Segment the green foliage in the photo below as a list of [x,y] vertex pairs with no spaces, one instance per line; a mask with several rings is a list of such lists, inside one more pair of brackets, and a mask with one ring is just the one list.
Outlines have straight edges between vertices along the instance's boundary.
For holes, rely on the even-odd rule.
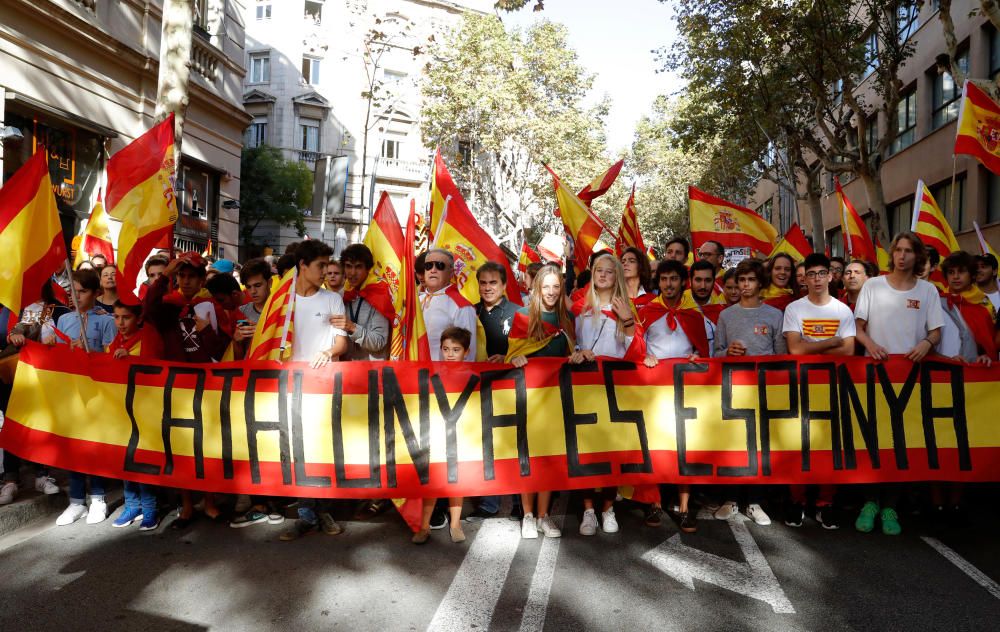
[[241,242],[246,245],[255,244],[254,232],[261,221],[273,221],[282,226],[294,226],[301,237],[305,232],[304,218],[301,209],[309,205],[312,195],[314,175],[302,162],[284,159],[280,150],[271,146],[263,145],[252,149],[244,149],[241,158],[240,224]]

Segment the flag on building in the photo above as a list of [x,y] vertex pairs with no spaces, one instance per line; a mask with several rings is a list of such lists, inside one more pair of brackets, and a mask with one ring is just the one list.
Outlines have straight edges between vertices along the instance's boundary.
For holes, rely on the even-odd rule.
[[541,258],[539,254],[532,249],[526,240],[522,242],[522,246],[518,262],[518,273],[523,277],[526,273],[527,267],[532,263],[537,263],[541,262]]
[[[417,213],[411,208],[406,229],[401,276],[403,294],[399,303],[400,337],[403,343],[400,357],[405,360],[418,361],[430,361],[431,358],[427,333],[417,290],[415,268],[416,220]],[[508,285],[516,286],[515,282]]]
[[689,190],[690,229],[693,249],[697,250],[705,241],[714,240],[728,248],[747,247],[760,252],[772,252],[777,241],[777,229],[752,210],[712,196],[692,186]]
[[[508,279],[513,279],[514,275],[505,253],[479,224],[468,208],[465,201],[450,175],[439,150],[435,154],[430,197],[430,224],[432,247],[444,249],[451,253],[455,261],[454,282],[462,294],[473,305],[480,301],[476,272],[481,265],[488,261],[493,261],[505,267]],[[516,283],[507,283],[507,299],[518,305],[523,303]]]
[[954,154],[963,154],[973,156],[993,173],[1000,174],[1000,105],[994,101],[981,89],[971,81],[967,80],[964,87],[956,131]]
[[913,207],[911,231],[917,234],[926,246],[935,248],[939,254],[943,258],[960,249],[951,227],[931,193],[922,180],[918,180]]
[[261,313],[246,357],[251,360],[262,360],[283,361],[291,358],[294,329],[294,306],[295,306],[297,267],[293,267],[284,274],[275,290],[270,294]]
[[103,206],[100,191],[97,200],[93,208],[74,258],[74,270],[83,262],[97,255],[103,255],[110,264],[114,262],[114,251],[107,216]]
[[38,300],[41,296],[42,285],[66,262],[67,253],[50,178],[46,149],[40,148],[0,189],[0,253],[3,253],[4,263],[0,276],[0,304],[6,307],[16,316],[22,308]]
[[635,203],[635,186],[633,185],[631,193],[626,203],[618,233],[615,245],[615,250],[619,258],[626,248],[632,247],[637,248],[642,252],[646,253],[646,248],[638,224]]
[[838,177],[835,181],[843,239],[846,255],[851,259],[860,259],[874,263],[878,263],[878,256],[875,250],[874,243],[864,223],[850,201],[843,192]]
[[785,253],[789,255],[796,261],[803,261],[813,250],[805,235],[797,223],[793,223],[782,238],[768,256],[770,258],[779,253]]
[[138,275],[149,253],[166,237],[170,235],[178,216],[172,181],[175,167],[174,118],[172,113],[162,122],[156,125],[110,158],[107,169],[108,187],[106,202],[108,214],[122,223],[118,241],[118,255],[116,263],[118,293],[125,300],[137,301],[133,295]]
[[589,256],[593,251],[603,230],[602,225],[594,220],[586,202],[568,188],[550,167],[546,165],[553,178],[559,214],[568,235],[573,241],[574,246],[573,250],[574,264],[578,272],[586,270],[589,262]]

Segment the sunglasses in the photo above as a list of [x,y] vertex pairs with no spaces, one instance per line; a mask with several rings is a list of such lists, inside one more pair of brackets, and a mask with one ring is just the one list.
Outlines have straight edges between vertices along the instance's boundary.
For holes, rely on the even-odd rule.
[[447,263],[439,261],[425,261],[424,266],[424,271],[431,271],[432,269],[436,269],[440,271],[444,271],[448,267]]

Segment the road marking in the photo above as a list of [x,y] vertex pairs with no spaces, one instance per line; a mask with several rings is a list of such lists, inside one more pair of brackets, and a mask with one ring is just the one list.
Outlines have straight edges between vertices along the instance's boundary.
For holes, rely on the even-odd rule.
[[770,605],[775,613],[794,614],[795,610],[782,589],[766,559],[758,547],[745,523],[746,518],[739,514],[727,521],[746,559],[745,563],[728,559],[687,546],[681,541],[680,534],[676,534],[654,549],[646,553],[642,558],[662,572],[670,576],[691,590],[695,590],[695,579],[762,601]]
[[[544,626],[551,587],[553,581],[561,538],[548,538],[540,534],[542,541],[538,558],[523,613],[520,632],[540,632]],[[557,528],[563,529],[568,493],[562,493],[550,510],[550,514]]]
[[471,629],[488,629],[512,562],[520,542],[520,523],[504,519],[492,519],[483,521],[445,596],[428,627],[429,631],[439,632],[452,630],[465,632]]
[[920,536],[923,540],[956,566],[977,583],[983,587],[996,598],[1000,600],[1000,585],[982,572],[958,554],[952,549],[933,537]]

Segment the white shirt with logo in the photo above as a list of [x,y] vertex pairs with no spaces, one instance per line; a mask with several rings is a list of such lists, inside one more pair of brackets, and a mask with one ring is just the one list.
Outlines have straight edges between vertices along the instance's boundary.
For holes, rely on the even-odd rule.
[[868,280],[862,287],[855,310],[855,318],[867,321],[867,333],[875,343],[883,347],[891,354],[907,354],[932,331],[943,326],[945,316],[940,303],[939,293],[932,283],[918,279],[912,289],[905,291],[896,290],[888,282],[888,276],[881,276]]

